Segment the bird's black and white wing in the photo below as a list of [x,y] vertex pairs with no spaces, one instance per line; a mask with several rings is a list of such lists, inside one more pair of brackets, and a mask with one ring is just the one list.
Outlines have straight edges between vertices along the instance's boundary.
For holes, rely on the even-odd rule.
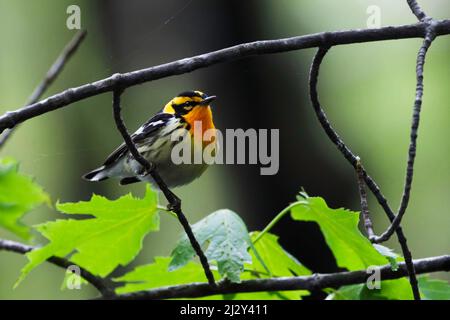
[[[135,144],[139,152],[145,152],[145,148],[150,147],[160,134],[165,135],[170,123],[174,123],[175,118],[172,114],[162,113],[158,113],[139,128],[135,133],[131,135],[131,138]],[[109,178],[112,170],[114,170],[115,165],[119,164],[124,157],[128,154],[128,148],[124,142],[120,146],[109,155],[102,166],[89,172],[82,177],[89,181],[101,181]],[[138,178],[131,176],[129,177],[125,177],[119,182],[122,184],[127,184],[140,181]],[[163,130],[162,133],[158,131]]]
[[[135,133],[131,135],[132,140],[136,145],[138,150],[140,145],[146,142],[154,136],[158,130],[160,130],[165,127],[166,123],[171,120],[174,116],[170,114],[162,113],[158,113],[153,117],[141,126]],[[123,156],[127,154],[128,148],[125,143],[123,143],[108,156],[104,163],[104,166],[107,167],[115,163],[120,160]]]

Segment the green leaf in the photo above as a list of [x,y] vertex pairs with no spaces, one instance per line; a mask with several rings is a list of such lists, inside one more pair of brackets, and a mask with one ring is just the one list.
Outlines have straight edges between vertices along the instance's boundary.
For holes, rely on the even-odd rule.
[[[154,263],[137,267],[132,271],[119,278],[114,279],[115,282],[125,282],[124,286],[117,288],[116,293],[121,294],[152,289],[160,287],[170,286],[198,282],[206,282],[205,275],[202,266],[198,263],[191,261],[184,266],[178,269],[172,271],[168,271],[169,265],[171,258],[167,257],[155,257]],[[262,299],[270,300],[283,298],[278,293],[262,292],[255,292],[253,293],[232,294],[222,295],[215,295],[198,298],[193,298],[200,300],[210,299],[217,300],[264,300]],[[220,277],[214,266],[212,270],[215,277]]]
[[294,220],[307,221],[312,221],[318,224],[325,238],[326,242],[332,251],[336,259],[338,266],[350,270],[357,270],[364,269],[372,265],[383,265],[387,263],[386,258],[375,249],[368,239],[364,237],[358,229],[359,213],[342,208],[338,209],[332,209],[328,207],[324,199],[317,197],[299,198],[298,204],[292,208],[291,215]]
[[[181,268],[172,271],[168,271],[171,258],[167,257],[155,257],[154,262],[150,264],[136,267],[134,270],[118,278],[113,280],[117,282],[126,282],[124,286],[117,288],[116,292],[120,294],[150,289],[160,287],[174,285],[197,282],[206,282],[206,278],[202,266],[199,264],[191,261]],[[213,275],[218,276],[217,271],[213,270]]]
[[[245,267],[246,272],[242,275],[241,279],[250,279],[267,278],[287,276],[293,276],[310,275],[311,271],[304,266],[294,257],[282,248],[278,241],[278,236],[267,232],[253,245],[271,274],[267,273],[266,269],[260,260],[256,256],[254,252],[250,251],[252,258],[252,264]],[[266,292],[262,293],[240,294],[235,295],[234,299],[298,299],[310,293],[305,290],[296,290],[294,291]],[[253,232],[250,234],[252,242],[259,236],[260,232]]]
[[[246,226],[240,217],[235,213],[227,209],[223,209],[212,213],[192,226],[192,229],[198,242],[204,250],[205,254],[209,261],[216,261],[220,275],[227,278],[233,282],[240,282],[240,275],[244,269],[244,263],[251,263],[251,257],[247,251],[251,243]],[[184,233],[171,255],[172,259],[169,269],[174,270],[187,264],[191,259],[195,257],[195,253],[186,235]]]
[[37,230],[50,241],[46,246],[32,251],[27,254],[29,262],[22,270],[18,283],[34,268],[52,256],[66,257],[72,254],[70,260],[75,263],[95,274],[104,277],[114,270],[119,265],[127,265],[138,253],[141,249],[144,236],[151,231],[157,231],[159,227],[159,216],[157,210],[157,194],[147,186],[146,196],[142,199],[134,198],[130,193],[116,200],[109,200],[101,196],[93,195],[90,201],[84,202],[57,204],[57,209],[66,214],[85,214],[92,215],[92,218],[77,220],[72,219],[58,220],[37,226]]
[[[336,290],[327,290],[332,292],[327,297],[328,300],[412,300],[413,298],[411,287],[408,280],[405,277],[400,279],[392,280],[385,280],[380,282],[380,289],[375,289],[377,288],[370,289],[364,284],[344,286]],[[419,286],[422,292],[422,287],[420,287],[420,277],[419,279]]]
[[[254,244],[255,248],[271,273],[274,277],[289,276],[311,275],[311,271],[304,266],[294,257],[282,248],[278,242],[278,236],[270,233],[267,233]],[[260,260],[256,259],[255,254],[251,251],[252,259],[251,271],[264,274],[266,271]],[[256,239],[260,232],[252,232],[250,235],[252,240]]]
[[390,264],[393,271],[397,271],[399,268],[398,264],[398,260],[402,260],[393,250],[389,248],[379,244],[372,244],[377,251],[385,257],[387,258]]
[[358,300],[362,299],[360,297],[361,291],[364,285],[362,284],[358,284],[356,285],[352,285],[344,286],[341,288],[337,290],[328,290],[332,292],[327,296],[326,300]]
[[[319,226],[324,236],[326,242],[332,251],[336,259],[338,266],[350,270],[358,270],[365,269],[370,266],[378,266],[386,264],[387,260],[392,264],[397,257],[391,250],[385,247],[381,246],[374,247],[367,238],[362,235],[358,227],[359,221],[359,213],[343,209],[332,209],[328,207],[324,199],[317,197],[299,198],[298,205],[292,208],[291,215],[294,220],[311,221],[316,222]],[[412,299],[411,289],[408,280],[405,278],[394,280],[382,281],[380,290],[369,290],[365,285],[361,285],[360,299]],[[340,289],[345,291],[339,291],[334,295],[340,298],[356,293],[357,289],[344,287]]]
[[[202,266],[198,263],[190,261],[184,266],[172,271],[168,271],[170,261],[170,257],[155,257],[155,261],[150,264],[138,267],[121,277],[114,279],[115,282],[125,282],[124,285],[116,289],[116,293],[121,294],[152,289],[160,287],[170,286],[198,282],[206,282],[206,280]],[[219,295],[215,295],[204,297],[196,298],[202,300],[206,299],[223,300],[263,300],[288,299],[282,293],[262,292],[255,292],[253,293],[246,293]],[[246,272],[242,274],[242,279],[249,279],[253,278]],[[215,277],[219,276],[217,268],[213,266],[212,271]]]
[[0,225],[15,234],[24,239],[31,239],[31,228],[25,225],[20,221],[24,214],[41,204],[46,203],[50,205],[50,201],[49,197],[40,186],[33,182],[31,178],[22,174],[18,173],[18,163],[14,160],[10,158],[0,159]]
[[398,279],[396,280],[389,280],[381,281],[380,285],[380,289],[370,289],[364,284],[344,286],[338,290],[336,290],[327,297],[327,300],[409,300],[413,299],[411,288],[408,281],[405,279]]
[[450,300],[450,285],[447,281],[429,278],[428,276],[423,276],[418,279],[419,287],[421,294],[423,299],[430,300]]
[[[126,282],[123,286],[116,289],[116,293],[127,293],[136,291],[147,290],[158,287],[196,282],[206,282],[206,280],[203,269],[199,263],[195,263],[191,261],[182,267],[168,272],[169,262],[170,258],[160,257],[156,257],[154,263],[144,266],[140,266],[125,275],[113,280],[119,282]],[[278,237],[274,235],[267,233],[254,245],[266,264],[279,276],[305,275],[312,274],[309,270],[301,264],[278,244]],[[299,290],[295,291],[242,293],[222,295],[217,295],[205,298],[211,299],[240,300],[250,300],[299,299],[303,295],[309,294],[307,290]],[[270,278],[262,264],[255,256],[254,252],[251,251],[253,263],[245,265],[245,270],[241,275],[240,279],[245,280],[261,278]],[[253,232],[250,237],[254,239],[258,236],[258,232]],[[218,274],[214,265],[211,269],[217,278]]]
[[413,300],[412,290],[409,281],[404,278],[402,279],[381,281],[380,285],[380,289],[370,289],[365,285],[363,285],[360,296],[360,300]]

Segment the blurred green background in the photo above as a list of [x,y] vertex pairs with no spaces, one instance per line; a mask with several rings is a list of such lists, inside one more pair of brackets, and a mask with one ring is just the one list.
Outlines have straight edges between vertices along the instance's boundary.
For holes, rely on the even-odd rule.
[[[3,44],[0,53],[0,113],[21,107],[59,53],[76,31],[66,29],[66,8],[73,3],[81,7],[81,27],[88,30],[88,37],[45,96],[106,77],[113,73],[135,70],[249,41],[294,36],[322,31],[367,28],[367,8],[373,4],[380,8],[381,26],[416,23],[404,0],[385,0],[333,1],[329,0],[229,1],[186,0],[152,1],[24,1],[0,0],[0,38]],[[359,200],[353,170],[326,137],[315,118],[307,94],[308,67],[316,49],[309,50],[249,58],[141,85],[127,90],[124,96],[124,115],[130,130],[134,130],[179,92],[195,88],[220,97],[214,109],[216,127],[221,128],[280,128],[280,173],[274,177],[260,176],[258,166],[214,166],[195,182],[176,191],[182,199],[189,221],[194,222],[219,208],[229,208],[242,215],[250,230],[262,229],[277,212],[292,200],[302,185],[309,194],[323,196],[331,206],[359,210]],[[395,210],[398,205],[403,185],[415,84],[415,61],[421,39],[402,40],[339,46],[331,49],[322,66],[319,87],[322,103],[335,127],[347,143],[362,159],[367,169],[379,184]],[[22,125],[1,152],[3,156],[13,156],[21,162],[21,171],[33,176],[51,196],[53,202],[86,200],[94,193],[116,198],[130,191],[138,195],[143,194],[144,184],[121,187],[114,180],[92,185],[80,179],[81,175],[99,164],[121,141],[112,118],[110,94],[103,94],[33,119]],[[430,49],[425,68],[425,93],[411,201],[403,225],[414,258],[448,254],[450,247],[450,164],[449,125],[450,39],[444,36],[437,39]],[[59,291],[65,272],[49,264],[40,265],[16,290],[12,288],[26,257],[0,251],[0,299],[67,299],[92,297],[96,292],[91,288]],[[274,229],[287,249],[314,271],[336,271],[336,265],[315,225],[286,220]],[[146,237],[143,251],[132,265],[150,263],[154,255],[169,255],[181,231],[181,227],[163,213],[160,231]],[[427,13],[437,19],[450,18],[450,3],[446,0],[419,1]],[[33,224],[60,217],[53,208],[41,207],[26,216],[26,223]],[[373,197],[369,201],[377,233],[387,227],[387,220]],[[0,238],[21,240],[1,229]],[[400,252],[394,237],[386,244]],[[449,275],[435,274],[447,280]],[[43,243],[38,236],[34,243]]]

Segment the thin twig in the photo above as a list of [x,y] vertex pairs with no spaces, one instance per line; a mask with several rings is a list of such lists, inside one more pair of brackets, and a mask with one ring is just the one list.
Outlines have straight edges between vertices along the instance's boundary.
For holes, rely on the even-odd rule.
[[[130,152],[136,161],[140,163],[145,170],[144,175],[149,174],[158,186],[165,196],[169,204],[171,211],[175,212],[187,235],[193,248],[198,256],[203,267],[206,276],[210,285],[215,287],[215,282],[214,277],[210,269],[208,261],[199,244],[181,208],[181,201],[167,186],[157,171],[153,163],[151,163],[144,158],[137,149],[128,132],[121,115],[121,105],[120,101],[121,95],[124,89],[120,87],[113,91],[113,105],[114,117],[117,127],[121,134]],[[121,77],[119,74],[114,77]],[[118,82],[120,84],[120,78]]]
[[[248,292],[267,292],[297,290],[307,290],[311,291],[320,289],[331,288],[338,288],[345,285],[360,284],[365,283],[370,275],[366,270],[360,270],[358,271],[333,273],[331,274],[316,274],[309,276],[286,277],[263,279],[247,280],[240,283],[234,283],[221,281],[217,283],[217,287],[213,288],[206,283],[194,283],[164,287],[149,290],[117,295],[111,298],[126,300],[153,299],[192,298],[202,297],[219,294],[226,294]],[[450,270],[450,255],[415,260],[414,263],[418,274]],[[390,265],[380,266],[380,272],[381,280],[388,280],[401,278],[408,274],[404,263],[399,263],[399,270],[393,271]]]
[[[290,38],[250,42],[212,52],[136,71],[120,74],[121,86],[125,88],[154,80],[187,73],[198,69],[255,55],[270,54],[323,46],[329,46],[387,40],[423,37],[426,32],[427,22],[401,26],[391,26],[379,28],[330,32],[326,32]],[[32,118],[63,107],[80,100],[117,89],[117,77],[112,76],[105,79],[66,90],[41,101],[14,111],[8,112],[0,117],[0,133],[4,130]],[[450,34],[450,20],[436,21],[436,35]]]
[[[85,269],[66,259],[59,257],[52,256],[47,261],[62,268],[67,269],[68,267],[76,265],[80,270],[80,276],[96,288],[104,298],[112,297],[115,294],[113,289],[108,285],[106,280],[96,276],[91,273]],[[0,239],[0,251],[2,250],[6,251],[13,252],[25,255],[27,253],[38,248],[30,246],[17,242],[6,240]]]
[[[29,105],[37,102],[62,71],[64,67],[71,57],[76,51],[86,36],[88,31],[84,30],[76,33],[69,43],[66,45],[56,60],[47,72],[44,78],[35,89],[28,99],[25,105]],[[6,142],[17,128],[16,126],[10,129],[6,130],[0,137],[0,148],[2,148]]]
[[418,19],[419,21],[423,21],[427,19],[428,17],[418,4],[416,0],[407,0],[407,2],[410,8],[413,13]]
[[299,204],[299,202],[295,202],[293,203],[292,203],[286,207],[273,218],[270,222],[258,235],[251,243],[255,244],[267,233],[287,214],[291,211],[291,209]]
[[417,56],[417,62],[416,69],[417,79],[415,99],[410,134],[410,143],[408,151],[408,156],[404,187],[400,206],[397,215],[388,228],[384,233],[374,239],[374,243],[380,243],[389,240],[389,239],[400,224],[408,206],[413,177],[417,144],[418,130],[419,126],[423,92],[423,73],[426,54],[434,38],[434,34],[433,29],[430,24],[430,28],[425,38]]
[[[319,71],[322,60],[328,51],[330,47],[320,47],[315,55],[311,65],[309,82],[311,102],[317,117],[322,127],[331,141],[336,145],[338,149],[353,167],[356,170],[358,159],[348,147],[333,128],[327,118],[326,114],[322,108],[318,98],[317,85]],[[400,244],[407,268],[411,286],[415,299],[420,299],[420,296],[416,277],[411,253],[407,244],[407,240],[403,233],[401,226],[397,226],[396,233]],[[373,179],[368,175],[366,171],[362,168],[361,172],[367,185],[383,208],[391,222],[394,220],[395,216],[386,199]]]
[[375,235],[373,229],[373,225],[372,223],[368,206],[367,194],[365,188],[365,183],[363,173],[363,167],[361,161],[359,157],[357,157],[357,162],[356,167],[358,187],[359,191],[361,206],[361,212],[366,232],[369,239],[373,239]]

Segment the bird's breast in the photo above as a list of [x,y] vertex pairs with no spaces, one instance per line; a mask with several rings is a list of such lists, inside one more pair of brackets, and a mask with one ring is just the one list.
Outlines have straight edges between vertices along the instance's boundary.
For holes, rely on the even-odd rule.
[[194,141],[200,141],[204,147],[212,143],[216,144],[216,130],[214,125],[212,113],[211,109],[208,105],[207,107],[197,107],[190,112],[184,116],[184,118],[189,127],[190,134],[194,137]]

